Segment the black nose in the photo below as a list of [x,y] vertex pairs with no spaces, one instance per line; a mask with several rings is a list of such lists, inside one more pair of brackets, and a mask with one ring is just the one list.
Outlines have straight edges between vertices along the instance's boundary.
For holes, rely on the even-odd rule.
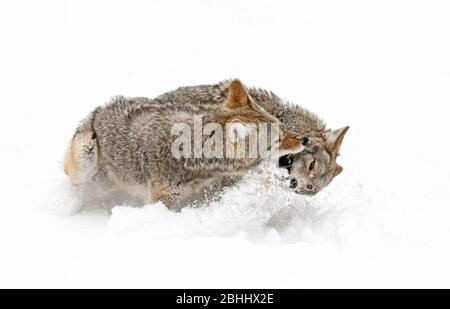
[[296,178],[292,178],[290,182],[290,188],[295,189],[298,185],[298,180]]
[[312,190],[313,188],[314,187],[310,184],[309,184],[306,186],[308,190]]
[[308,144],[309,140],[309,138],[308,137],[304,137],[302,141],[302,144],[306,146]]
[[291,165],[292,165],[293,161],[293,157],[290,155],[286,155],[279,158],[279,166],[282,167],[287,167]]

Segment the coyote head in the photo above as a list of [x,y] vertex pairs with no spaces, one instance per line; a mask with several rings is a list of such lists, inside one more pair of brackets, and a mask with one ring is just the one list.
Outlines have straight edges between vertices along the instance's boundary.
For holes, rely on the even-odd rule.
[[286,155],[279,158],[279,166],[287,168],[290,174],[290,186],[296,193],[310,195],[316,194],[330,183],[336,176],[342,172],[343,168],[336,162],[343,139],[349,128],[349,126],[335,130],[324,132],[317,136],[310,137],[306,142],[306,147],[301,153]]

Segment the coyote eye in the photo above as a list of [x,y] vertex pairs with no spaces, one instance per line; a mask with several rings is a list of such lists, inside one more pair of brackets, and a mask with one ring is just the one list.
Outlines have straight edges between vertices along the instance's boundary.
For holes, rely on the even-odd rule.
[[309,171],[313,170],[315,166],[315,160],[313,160],[313,163],[312,161],[309,167]]

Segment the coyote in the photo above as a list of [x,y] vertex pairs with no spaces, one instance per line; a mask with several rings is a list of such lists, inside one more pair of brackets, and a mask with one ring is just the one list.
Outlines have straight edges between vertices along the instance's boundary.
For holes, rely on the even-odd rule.
[[[244,143],[244,150],[249,150],[247,140],[251,138],[249,126],[261,136],[261,125],[267,125],[272,133],[280,123],[278,119],[264,110],[249,94],[245,86],[238,79],[227,83],[227,93],[225,99],[216,105],[198,104],[207,98],[206,93],[193,93],[179,101],[164,99],[164,95],[157,99],[116,97],[107,105],[97,108],[78,127],[67,150],[64,162],[64,169],[74,185],[81,184],[91,180],[99,174],[105,177],[118,188],[147,202],[153,203],[161,200],[169,208],[178,209],[201,193],[203,188],[218,179],[229,177],[238,178],[263,160],[262,155],[238,157],[234,154],[238,144]],[[219,133],[223,131],[231,146],[231,157],[174,157],[174,139],[172,135],[174,124],[183,124],[188,126],[190,136],[192,128],[195,136],[195,116],[201,116],[205,123],[217,125],[208,136],[201,134],[200,144],[204,145],[210,138],[218,136],[221,144],[223,136]],[[278,151],[280,156],[299,153],[304,150],[307,139],[298,133],[281,131],[281,135],[274,139],[263,136],[269,149]],[[175,148],[183,152],[192,145],[190,140],[187,144]]]
[[[299,106],[283,100],[272,92],[258,88],[248,88],[248,95],[262,108],[280,121],[282,130],[295,132],[303,136],[309,137],[306,149],[299,153],[281,156],[279,160],[279,166],[287,168],[290,174],[290,185],[297,193],[309,195],[316,194],[325,187],[344,169],[336,162],[343,139],[349,128],[348,126],[334,130],[327,129],[324,121],[311,112]],[[154,103],[178,105],[180,106],[188,102],[210,109],[217,108],[226,101],[230,80],[226,80],[214,85],[206,85],[182,87],[162,95],[154,100]],[[238,179],[227,179],[224,184],[235,183]]]

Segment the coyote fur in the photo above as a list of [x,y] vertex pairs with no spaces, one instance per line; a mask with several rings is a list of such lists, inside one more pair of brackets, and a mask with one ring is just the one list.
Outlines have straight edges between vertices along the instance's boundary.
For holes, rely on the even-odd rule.
[[[249,93],[246,87],[237,79],[227,83],[224,98],[215,97],[215,93],[200,92],[184,93],[178,99],[167,93],[156,99],[117,97],[107,104],[94,110],[78,127],[67,150],[64,163],[64,171],[75,185],[90,181],[100,174],[121,190],[150,203],[160,201],[170,208],[179,208],[200,194],[203,188],[218,179],[238,178],[261,162],[262,156],[250,157],[197,158],[187,157],[174,158],[172,146],[174,141],[172,134],[173,125],[179,123],[188,124],[190,128],[194,128],[194,116],[201,116],[204,123],[215,123],[234,144],[248,139],[248,132],[244,126],[248,124],[266,124],[273,130],[275,125],[281,125],[280,120],[266,111]],[[308,140],[298,133],[281,130],[279,137],[270,141],[269,148],[278,150],[281,157],[290,154],[294,155],[303,151]],[[201,104],[205,101],[211,100],[215,104]],[[206,136],[201,136],[203,144]],[[214,130],[211,135],[217,134]]]

